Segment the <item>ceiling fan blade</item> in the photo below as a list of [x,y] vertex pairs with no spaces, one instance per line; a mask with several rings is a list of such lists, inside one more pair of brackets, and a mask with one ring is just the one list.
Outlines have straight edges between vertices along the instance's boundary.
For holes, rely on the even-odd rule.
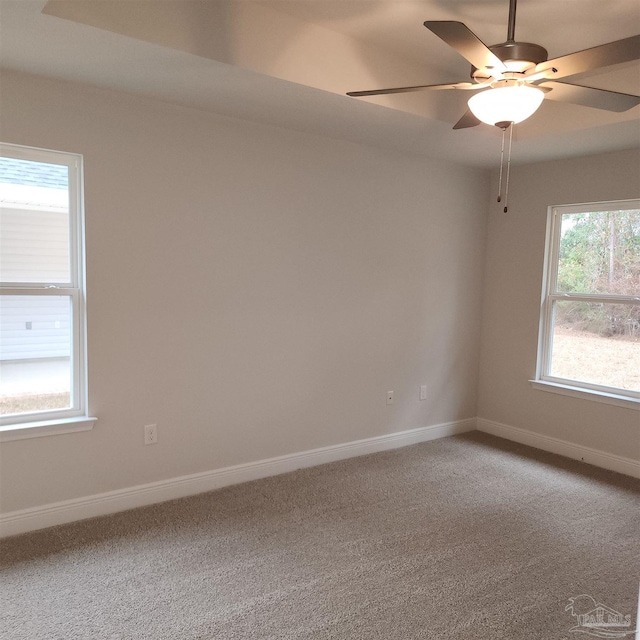
[[622,112],[632,108],[640,103],[640,96],[626,94],[589,87],[554,81],[549,81],[541,84],[540,88],[553,89],[545,95],[545,99],[549,99],[577,104],[594,108],[617,112]]
[[481,121],[468,109],[462,117],[453,127],[454,130],[473,127],[481,124]]
[[549,73],[548,78],[557,79],[621,63],[640,59],[640,35],[636,35],[627,38],[591,48],[539,63],[535,70],[556,69],[556,73]]
[[469,82],[462,82],[458,83],[427,85],[412,86],[374,90],[346,92],[348,96],[357,97],[380,95],[413,92],[428,90],[439,90],[454,89],[473,90],[482,88],[481,84]]
[[498,76],[507,69],[503,62],[463,23],[456,21],[425,21],[424,26],[451,46],[474,66],[479,69],[493,70]]

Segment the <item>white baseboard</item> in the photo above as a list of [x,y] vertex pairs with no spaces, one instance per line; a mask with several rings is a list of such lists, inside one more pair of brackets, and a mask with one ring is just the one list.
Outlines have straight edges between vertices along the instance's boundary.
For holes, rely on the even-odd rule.
[[580,460],[592,465],[637,478],[640,478],[640,461],[607,453],[594,449],[552,437],[543,435],[519,428],[477,417],[477,429],[496,436],[567,457],[573,459]]
[[235,484],[259,479],[326,463],[397,448],[476,430],[480,431],[630,476],[640,479],[640,461],[618,456],[558,439],[482,418],[461,420],[404,431],[331,446],[151,483],[17,511],[0,514],[0,538],[93,517],[114,513],[209,491]]
[[97,516],[104,515],[209,491],[231,485],[276,475],[303,468],[428,441],[474,430],[476,425],[475,418],[466,419],[379,436],[278,457],[175,478],[17,511],[0,514],[0,538]]

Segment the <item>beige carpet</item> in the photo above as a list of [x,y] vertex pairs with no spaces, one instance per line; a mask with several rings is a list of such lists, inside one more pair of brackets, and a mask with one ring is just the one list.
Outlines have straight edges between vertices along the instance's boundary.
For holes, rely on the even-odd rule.
[[566,607],[570,598],[585,594],[636,621],[640,548],[640,482],[478,433],[473,433],[305,470],[168,503],[16,537],[2,542],[0,638],[15,640],[316,639],[559,640],[596,637],[570,631],[578,621]]

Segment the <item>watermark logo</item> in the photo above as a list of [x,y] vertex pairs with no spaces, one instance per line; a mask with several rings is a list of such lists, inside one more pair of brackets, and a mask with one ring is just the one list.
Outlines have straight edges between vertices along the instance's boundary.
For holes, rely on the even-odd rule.
[[577,623],[569,632],[581,633],[600,638],[623,638],[631,636],[636,633],[631,627],[631,616],[623,614],[607,606],[597,602],[591,596],[584,594],[570,598],[564,611],[570,611],[572,616],[576,618]]

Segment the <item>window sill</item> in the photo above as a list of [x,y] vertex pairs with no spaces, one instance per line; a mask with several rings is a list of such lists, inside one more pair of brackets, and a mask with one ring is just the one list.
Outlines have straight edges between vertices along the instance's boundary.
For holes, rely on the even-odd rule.
[[534,389],[593,401],[622,407],[630,409],[640,410],[640,399],[636,399],[624,396],[588,389],[553,382],[538,380],[529,380],[530,383]]
[[91,430],[98,418],[92,417],[81,416],[72,418],[63,418],[52,420],[0,426],[0,442],[10,441],[72,433]]

